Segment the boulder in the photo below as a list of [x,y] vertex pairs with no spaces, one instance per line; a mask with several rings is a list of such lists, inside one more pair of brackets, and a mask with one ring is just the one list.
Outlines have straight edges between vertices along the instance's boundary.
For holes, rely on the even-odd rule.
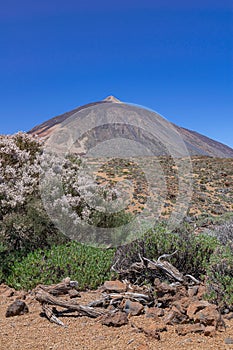
[[8,306],[5,317],[10,317],[20,315],[22,315],[29,312],[29,311],[28,307],[24,301],[16,299],[13,303]]
[[221,316],[218,310],[216,305],[210,304],[210,305],[195,314],[193,318],[195,323],[197,322],[197,323],[199,322],[205,325],[206,326],[213,326],[217,327],[221,318]]
[[129,300],[128,299],[125,303],[124,310],[126,313],[131,315],[132,316],[136,316],[140,314],[144,311],[144,307],[141,303],[137,302],[133,302]]
[[187,319],[187,316],[183,314],[177,309],[174,306],[173,309],[170,311],[168,313],[163,319],[163,320],[165,324],[172,325],[176,324],[185,323]]
[[151,337],[155,339],[160,340],[160,333],[166,331],[167,331],[167,327],[163,325],[161,326],[152,324],[152,325],[147,326],[142,329],[146,336]]

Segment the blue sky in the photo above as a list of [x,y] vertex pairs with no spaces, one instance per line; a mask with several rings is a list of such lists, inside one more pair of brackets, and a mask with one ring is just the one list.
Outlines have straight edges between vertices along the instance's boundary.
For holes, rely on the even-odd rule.
[[233,147],[233,6],[231,0],[179,0],[157,0],[79,1],[66,0],[46,1],[9,0],[1,3],[0,10],[0,122],[0,133],[13,133],[19,130],[25,131],[55,115],[60,114],[85,103],[102,99],[109,95],[113,95],[126,102],[135,103],[155,110],[172,122],[184,127],[197,131]]

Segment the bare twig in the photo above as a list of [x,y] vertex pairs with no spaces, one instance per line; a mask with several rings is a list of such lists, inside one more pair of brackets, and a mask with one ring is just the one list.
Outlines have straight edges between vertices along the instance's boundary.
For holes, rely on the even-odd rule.
[[164,254],[160,256],[157,260],[157,262],[161,262],[159,261],[163,258],[169,258],[176,254],[178,252],[176,249],[176,251],[170,254]]
[[198,284],[202,283],[197,279],[191,275],[189,274],[187,274],[183,277],[188,277],[189,278],[194,282],[197,284]]

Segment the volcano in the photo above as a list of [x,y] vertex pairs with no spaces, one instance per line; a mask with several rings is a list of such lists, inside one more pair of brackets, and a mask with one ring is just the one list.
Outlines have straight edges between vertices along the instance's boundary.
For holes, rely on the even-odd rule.
[[[190,156],[206,156],[224,158],[233,158],[233,149],[228,146],[201,134],[197,132],[176,125],[171,123],[183,140],[186,146]],[[63,114],[54,117],[46,121],[41,124],[36,126],[27,133],[31,134],[39,136],[37,137],[47,138],[53,134],[62,124],[62,123],[67,121],[71,116],[78,112],[83,111],[87,108],[105,104],[123,104],[127,109],[127,104],[122,102],[114,96],[108,96],[103,100],[95,102],[92,102],[76,108]],[[155,117],[158,116],[157,113],[154,113]]]

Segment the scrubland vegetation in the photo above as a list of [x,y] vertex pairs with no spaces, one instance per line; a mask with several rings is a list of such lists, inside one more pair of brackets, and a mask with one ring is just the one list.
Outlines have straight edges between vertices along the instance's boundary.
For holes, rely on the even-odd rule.
[[[95,288],[111,277],[115,277],[110,267],[114,264],[120,269],[126,269],[133,262],[138,261],[139,253],[150,259],[157,259],[161,254],[178,251],[171,259],[172,264],[184,273],[188,273],[201,280],[205,280],[208,286],[208,293],[206,297],[224,307],[232,308],[233,300],[233,230],[231,185],[233,169],[230,167],[222,169],[216,178],[216,192],[214,185],[208,193],[208,184],[212,182],[211,173],[211,166],[216,169],[217,165],[207,159],[207,167],[205,172],[203,159],[194,159],[194,173],[198,173],[198,166],[200,166],[199,176],[194,184],[194,188],[202,186],[202,195],[198,191],[198,198],[194,201],[196,213],[190,209],[180,226],[172,231],[167,225],[165,217],[139,239],[120,247],[104,249],[91,247],[71,240],[60,232],[45,210],[41,196],[39,183],[42,169],[49,166],[51,179],[58,174],[63,185],[63,194],[48,192],[48,205],[54,210],[59,207],[67,218],[78,223],[82,220],[97,226],[112,227],[130,220],[129,213],[114,214],[109,217],[103,214],[100,202],[98,216],[92,209],[92,202],[97,206],[95,194],[98,186],[88,178],[84,178],[79,171],[81,160],[76,157],[66,156],[62,165],[56,158],[42,152],[42,142],[24,133],[18,133],[12,136],[0,136],[0,283],[5,283],[17,289],[31,289],[39,283],[49,284],[58,282],[63,278],[67,276],[78,281],[80,289]],[[108,188],[103,189],[105,197],[111,199],[122,194]],[[203,203],[210,205],[211,198],[214,198],[214,206],[223,212],[208,212]],[[137,283],[147,283],[151,283],[151,275]],[[89,200],[88,205],[84,199],[88,196]],[[220,195],[225,202],[222,206]],[[224,161],[229,165],[233,161]],[[224,163],[220,160],[220,167]],[[72,212],[68,210],[71,206]]]

